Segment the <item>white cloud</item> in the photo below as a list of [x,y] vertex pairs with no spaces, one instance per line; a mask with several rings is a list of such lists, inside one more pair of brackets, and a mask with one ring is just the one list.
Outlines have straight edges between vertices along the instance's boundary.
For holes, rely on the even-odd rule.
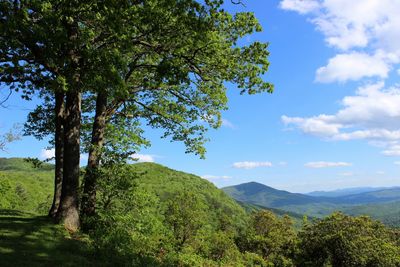
[[306,16],[324,36],[325,40],[328,45],[346,53],[341,53],[330,59],[327,66],[318,69],[316,80],[323,82],[331,82],[336,81],[343,82],[349,80],[357,80],[366,77],[378,77],[385,78],[394,65],[400,63],[400,15],[400,1],[396,0],[310,0],[281,0],[280,7],[286,10],[290,10]]
[[339,128],[343,126],[340,124],[332,123],[332,116],[321,115],[314,117],[309,118],[293,117],[289,117],[284,114],[281,118],[284,124],[287,125],[293,124],[300,128],[304,133],[306,133],[318,136],[331,136],[339,133]]
[[347,177],[352,176],[355,174],[352,172],[343,172],[338,175],[342,176],[346,176]]
[[311,168],[320,168],[337,167],[345,167],[352,166],[352,164],[351,163],[343,162],[333,162],[320,161],[316,162],[309,162],[303,165],[306,167]]
[[386,150],[382,151],[382,154],[386,156],[400,156],[400,144],[396,144],[389,146]]
[[301,0],[284,0],[280,2],[280,7],[283,9],[288,10],[295,11],[301,14],[304,14],[312,12],[319,9],[320,6],[317,0],[305,0],[307,1]]
[[278,164],[281,166],[286,166],[289,164],[285,161],[280,161]]
[[256,162],[248,161],[245,161],[241,162],[236,162],[231,165],[235,168],[242,169],[251,169],[261,167],[272,167],[272,163],[270,162]]
[[400,165],[400,161],[397,161],[393,163],[396,165]]
[[[54,148],[52,149],[42,149],[40,153],[39,159],[42,160],[54,159],[55,157],[55,150]],[[80,164],[81,166],[85,166],[87,164],[88,158],[88,154],[86,153],[80,155]],[[53,163],[53,160],[52,161]]]
[[389,156],[400,156],[400,88],[396,87],[385,89],[384,83],[380,82],[381,83],[371,84],[358,88],[356,95],[344,97],[341,102],[342,108],[332,115],[323,114],[311,117],[290,117],[285,115],[281,117],[283,123],[287,126],[294,126],[305,133],[329,140],[345,141],[352,140],[368,140],[372,144],[377,144],[384,149],[383,154]]
[[237,128],[236,127],[233,123],[228,120],[223,118],[222,121],[222,126],[233,129]]
[[40,157],[38,157],[42,160],[46,160],[52,158],[56,157],[55,156],[55,150],[54,148],[52,149],[42,149],[40,153]]
[[233,178],[229,176],[222,176],[208,175],[204,175],[200,177],[202,178],[210,181],[221,180],[227,180]]
[[385,171],[376,171],[376,174],[379,175],[384,175],[385,173]]
[[374,56],[371,56],[365,53],[352,52],[348,54],[339,54],[334,57],[330,59],[327,65],[318,69],[316,73],[316,81],[321,82],[327,83],[336,81],[340,82],[344,82],[350,80],[358,80],[365,77],[375,77],[386,78],[390,70],[390,67],[387,62],[378,55]]
[[134,154],[130,157],[132,157],[132,159],[136,159],[138,163],[139,162],[155,162],[155,157],[154,155],[146,154]]

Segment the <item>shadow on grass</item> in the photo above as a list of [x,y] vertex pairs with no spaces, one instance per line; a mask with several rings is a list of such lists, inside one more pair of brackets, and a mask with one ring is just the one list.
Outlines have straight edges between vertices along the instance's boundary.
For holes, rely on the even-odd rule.
[[68,238],[64,235],[63,229],[56,225],[48,218],[44,216],[36,216],[18,211],[10,210],[0,210],[0,266],[101,266],[102,264],[95,263],[94,259],[85,243],[81,241]]
[[0,209],[0,267],[37,266],[94,266],[98,267],[107,266],[160,266],[154,259],[145,257],[135,256],[128,257],[121,255],[113,249],[93,251],[85,241],[77,238],[71,238],[63,228],[59,225],[54,224],[52,220],[45,216],[40,216],[15,210],[6,210]]

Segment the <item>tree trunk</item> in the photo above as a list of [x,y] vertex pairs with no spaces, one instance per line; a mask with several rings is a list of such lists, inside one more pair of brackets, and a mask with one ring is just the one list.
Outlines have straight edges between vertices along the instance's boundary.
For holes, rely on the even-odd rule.
[[59,221],[63,223],[66,229],[73,232],[77,231],[80,225],[78,199],[79,176],[80,172],[80,137],[81,115],[81,93],[78,91],[72,91],[72,90],[66,93],[66,114],[64,128],[64,165],[62,189],[60,204],[57,214]]
[[96,109],[95,116],[93,124],[91,142],[91,146],[89,150],[88,162],[84,179],[84,189],[81,206],[81,217],[87,218],[95,214],[96,202],[97,171],[99,166],[101,154],[104,143],[104,135],[106,126],[107,114],[107,96],[106,92],[99,92],[97,96],[96,103]]
[[62,184],[63,173],[64,155],[64,117],[65,110],[64,97],[64,92],[56,92],[55,95],[55,169],[54,192],[52,205],[49,211],[49,216],[54,218],[58,210],[61,196]]

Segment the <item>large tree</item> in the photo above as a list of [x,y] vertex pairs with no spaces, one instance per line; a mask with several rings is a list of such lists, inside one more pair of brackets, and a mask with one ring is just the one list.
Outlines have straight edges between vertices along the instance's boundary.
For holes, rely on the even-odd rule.
[[60,205],[58,212],[59,219],[64,222],[66,227],[72,231],[76,231],[79,226],[78,197],[79,173],[80,139],[81,111],[81,95],[85,86],[89,86],[93,80],[93,68],[90,61],[97,56],[90,52],[93,50],[93,39],[92,32],[80,21],[80,17],[89,20],[95,16],[91,1],[43,1],[1,1],[0,6],[0,60],[1,64],[0,81],[5,83],[13,89],[22,91],[24,97],[29,98],[36,90],[45,90],[52,93],[65,95],[65,116],[62,139],[64,143],[63,182]]
[[[260,76],[268,69],[267,44],[255,42],[245,46],[237,46],[240,37],[262,29],[252,13],[238,13],[233,16],[221,8],[222,1],[211,1],[201,4],[194,1],[151,1],[138,8],[119,17],[119,22],[123,38],[115,37],[113,42],[120,45],[114,56],[121,59],[119,89],[99,92],[97,97],[95,118],[93,128],[91,149],[89,155],[88,170],[85,179],[84,197],[82,203],[82,211],[88,215],[93,215],[95,210],[96,175],[92,175],[98,167],[104,138],[104,131],[109,117],[116,113],[129,118],[139,118],[152,127],[164,129],[164,137],[171,136],[172,140],[184,142],[188,152],[192,152],[204,157],[205,151],[204,144],[206,140],[205,132],[209,126],[216,128],[220,125],[221,111],[227,108],[226,88],[224,83],[229,82],[236,84],[242,91],[239,92],[252,94],[264,91],[272,91],[272,85],[263,81]],[[133,20],[137,21],[134,25],[129,22]],[[112,94],[118,91],[118,95]]]
[[64,139],[63,184],[58,215],[73,232],[79,227],[78,205],[79,165],[82,94],[87,92],[96,96],[96,103],[82,210],[88,214],[94,214],[96,185],[95,171],[98,167],[105,140],[106,124],[118,116],[141,121],[153,127],[165,129],[165,136],[185,142],[188,151],[204,156],[207,125],[218,127],[221,122],[221,111],[227,108],[226,82],[235,83],[242,93],[252,94],[272,90],[272,86],[262,80],[262,74],[268,70],[267,43],[256,42],[246,45],[238,45],[242,37],[262,29],[253,14],[245,12],[232,15],[222,9],[223,1],[166,0],[132,1],[9,1],[0,2],[0,50],[1,68],[0,81],[21,90],[28,96],[38,89],[65,96],[63,133]]

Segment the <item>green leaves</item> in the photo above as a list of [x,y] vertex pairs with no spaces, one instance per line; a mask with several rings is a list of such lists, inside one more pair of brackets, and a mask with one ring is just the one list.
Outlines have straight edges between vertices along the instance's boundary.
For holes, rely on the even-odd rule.
[[133,1],[85,1],[61,2],[52,0],[42,1],[15,2],[10,0],[1,2],[0,47],[0,82],[5,82],[16,90],[22,90],[25,98],[30,99],[31,95],[39,91],[81,90],[93,94],[104,91],[119,104],[116,112],[123,111],[132,117],[139,118],[152,127],[165,129],[164,136],[184,143],[187,147],[187,152],[205,156],[205,134],[209,128],[217,128],[220,124],[221,111],[227,109],[226,83],[236,84],[241,93],[255,94],[266,91],[272,92],[272,85],[264,81],[262,76],[269,68],[267,44],[258,42],[241,46],[237,45],[240,39],[262,29],[252,12],[243,12],[232,15],[221,8],[223,1],[206,1],[202,3],[193,0],[171,1],[167,0]]
[[393,233],[381,223],[364,216],[358,217],[353,217],[347,216],[341,213],[334,213],[326,218],[305,226],[299,234],[301,253],[299,256],[300,263],[305,266],[322,266],[326,265],[339,266],[398,266],[400,263],[400,248],[395,244],[396,239]]

